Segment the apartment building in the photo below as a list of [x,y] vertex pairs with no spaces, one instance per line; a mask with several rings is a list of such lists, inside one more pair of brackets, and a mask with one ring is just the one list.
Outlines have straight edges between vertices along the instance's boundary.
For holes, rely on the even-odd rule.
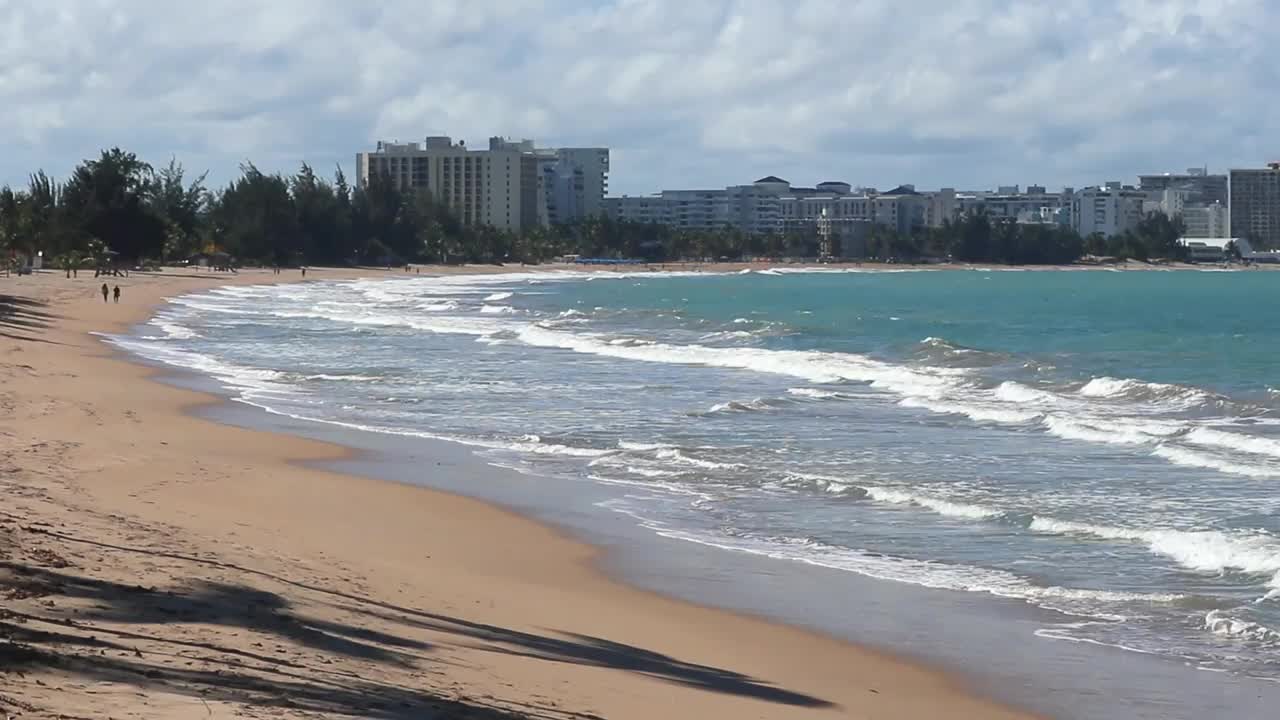
[[1191,238],[1218,238],[1229,237],[1230,217],[1227,206],[1221,203],[1215,203],[1184,206],[1181,216],[1185,227],[1184,237]]
[[1118,182],[1109,182],[1103,187],[1090,187],[1074,192],[1071,201],[1071,227],[1083,237],[1096,233],[1109,237],[1136,228],[1144,215],[1144,205],[1148,197],[1147,193],[1130,186],[1123,186]]
[[511,231],[525,231],[537,225],[572,221],[601,214],[608,185],[609,155],[608,148],[537,148],[532,140],[491,137],[487,149],[473,150],[447,136],[433,136],[420,143],[378,143],[375,151],[357,153],[357,185],[365,186],[372,175],[384,175],[401,190],[425,190],[457,212],[465,225],[484,224]]
[[1138,189],[1148,191],[1182,190],[1187,192],[1187,202],[1191,204],[1205,204],[1220,203],[1225,206],[1228,202],[1229,178],[1224,174],[1209,174],[1205,168],[1189,168],[1183,173],[1146,174],[1140,175]]
[[729,226],[754,234],[796,231],[821,233],[824,237],[863,238],[875,223],[905,234],[927,223],[931,212],[948,211],[955,194],[945,195],[941,206],[935,206],[933,195],[918,192],[908,184],[885,193],[864,189],[854,189],[848,183],[829,181],[810,187],[796,187],[776,176],[768,176],[748,185],[731,186],[721,190],[668,190],[649,196],[607,198],[605,202],[606,215],[622,220],[660,224],[679,229],[704,230]]
[[1061,193],[1050,193],[1042,186],[1029,186],[1025,192],[1020,192],[1017,186],[1000,187],[996,192],[974,191],[961,193],[956,196],[954,203],[957,216],[969,215],[979,212],[984,212],[993,219],[1007,219],[1014,222],[1020,217],[1036,217],[1052,214],[1063,207],[1069,207],[1072,201],[1073,190],[1066,187]]
[[1256,247],[1271,249],[1280,249],[1280,162],[1271,162],[1265,168],[1247,169],[1233,169],[1229,171],[1229,235],[1247,239]]
[[539,200],[540,220],[544,225],[566,223],[604,214],[604,201],[608,190],[609,148],[592,148],[553,148],[533,150],[538,166]]
[[358,153],[356,161],[358,187],[367,187],[370,177],[377,175],[385,176],[402,191],[428,191],[437,200],[449,206],[465,225],[486,225],[517,232],[529,229],[538,224],[537,161],[530,152],[531,142],[513,143],[500,138],[491,138],[488,150],[474,150],[467,148],[464,141],[455,142],[447,136],[427,137],[423,143],[393,143],[379,142],[375,151]]

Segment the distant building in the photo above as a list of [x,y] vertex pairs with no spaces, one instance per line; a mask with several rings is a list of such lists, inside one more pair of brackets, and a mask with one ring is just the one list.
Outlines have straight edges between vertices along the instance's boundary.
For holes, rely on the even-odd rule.
[[1185,228],[1184,236],[1188,238],[1216,238],[1229,236],[1230,218],[1228,209],[1224,204],[1215,202],[1210,204],[1190,205],[1184,205],[1182,213],[1182,218]]
[[926,198],[925,215],[925,225],[932,228],[942,227],[949,220],[954,220],[958,217],[957,193],[954,188],[942,188],[938,190],[925,193]]
[[1147,199],[1147,193],[1131,187],[1127,188],[1116,182],[1109,182],[1106,187],[1095,187],[1083,188],[1073,194],[1070,207],[1072,228],[1083,237],[1098,233],[1108,237],[1120,234],[1137,226],[1144,216],[1144,203]]
[[1020,211],[1016,217],[1015,222],[1020,225],[1037,225],[1053,227],[1070,227],[1071,223],[1070,207],[1055,207],[1043,206],[1037,209]]
[[1254,246],[1280,250],[1280,162],[1271,162],[1265,168],[1251,169],[1233,169],[1229,171],[1229,201],[1230,229],[1232,235],[1248,239]]
[[532,150],[538,164],[539,200],[540,220],[544,225],[566,223],[604,214],[604,201],[607,194],[610,156],[608,148],[561,148]]
[[970,215],[983,211],[994,220],[1005,219],[1016,221],[1019,217],[1039,216],[1070,206],[1071,192],[1049,193],[1041,186],[1030,186],[1027,193],[1016,192],[1012,193],[980,191],[961,193],[955,200],[958,215]]
[[[1222,262],[1234,258],[1230,251],[1231,245],[1236,245],[1238,251],[1245,252],[1239,247],[1240,241],[1234,238],[1222,237],[1188,238],[1184,237],[1179,242],[1187,249],[1187,259],[1193,262]],[[1246,242],[1244,248],[1248,247]]]
[[469,150],[462,141],[455,143],[448,136],[427,137],[424,143],[378,143],[376,151],[357,153],[357,185],[367,187],[371,177],[377,175],[387,177],[398,189],[427,191],[438,201],[448,205],[465,225],[489,225],[503,230],[520,231],[529,229],[538,224],[537,161],[530,152],[531,144],[512,143],[499,138],[491,138],[489,150]]
[[1171,217],[1183,216],[1186,209],[1198,207],[1193,199],[1196,195],[1190,189],[1169,187],[1161,190],[1142,190],[1146,195],[1143,205],[1144,214],[1163,213]]
[[1187,202],[1197,204],[1228,203],[1228,176],[1224,174],[1209,174],[1206,169],[1192,168],[1183,173],[1148,174],[1139,176],[1139,189],[1147,191],[1161,191],[1171,189],[1188,191]]
[[609,166],[608,148],[580,148],[538,149],[531,140],[514,140],[498,137],[490,137],[488,150],[472,150],[446,136],[433,136],[420,143],[378,143],[375,151],[357,153],[357,187],[366,187],[371,176],[384,175],[401,190],[425,190],[450,207],[466,225],[490,225],[504,230],[521,231],[555,222],[568,222],[603,213]]
[[885,193],[851,186],[845,182],[827,181],[811,187],[796,187],[776,176],[766,176],[750,184],[710,190],[666,190],[653,195],[606,198],[604,205],[607,215],[621,220],[662,224],[676,229],[703,230],[730,227],[754,234],[795,231],[823,233],[831,237],[864,237],[873,224],[891,228],[896,232],[907,233],[928,223],[932,214],[952,213],[954,190],[942,193],[941,197],[916,191],[911,185],[904,185]]

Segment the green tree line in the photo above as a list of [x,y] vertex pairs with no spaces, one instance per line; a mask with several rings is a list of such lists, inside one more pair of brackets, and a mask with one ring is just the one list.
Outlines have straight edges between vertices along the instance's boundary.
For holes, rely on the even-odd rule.
[[703,230],[688,230],[595,217],[566,225],[535,227],[523,233],[463,224],[452,210],[425,191],[401,191],[385,177],[372,176],[366,187],[351,187],[339,167],[329,179],[304,163],[294,175],[266,174],[250,163],[244,164],[238,177],[221,189],[208,188],[205,175],[191,177],[176,159],[158,168],[117,147],[79,165],[66,180],[58,181],[39,170],[24,188],[0,187],[0,252],[6,258],[43,252],[47,264],[68,267],[93,262],[166,263],[185,259],[196,253],[224,252],[245,263],[349,265],[353,264],[538,262],[564,255],[672,261],[689,259],[814,258],[825,250],[839,257],[911,260],[947,257],[962,261],[1026,264],[1073,262],[1086,254],[1142,259],[1182,257],[1181,224],[1160,214],[1149,215],[1133,229],[1115,237],[1081,237],[1066,227],[1006,223],[981,213],[902,235],[880,225],[869,225],[858,242],[846,241],[824,249],[815,225],[776,233],[750,234],[731,227]]

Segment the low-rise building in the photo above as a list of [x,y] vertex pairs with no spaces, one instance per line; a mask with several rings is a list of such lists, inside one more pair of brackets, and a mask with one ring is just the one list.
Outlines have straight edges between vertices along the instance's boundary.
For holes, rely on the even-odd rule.
[[1223,262],[1234,258],[1233,248],[1239,251],[1239,238],[1219,237],[1191,238],[1185,237],[1178,241],[1187,249],[1187,259],[1192,262]]
[[817,232],[820,224],[830,236],[863,235],[873,223],[904,234],[926,225],[932,213],[948,211],[953,194],[938,201],[932,195],[919,192],[907,184],[884,193],[862,188],[854,188],[845,182],[829,181],[810,187],[795,187],[777,176],[766,176],[749,185],[730,186],[722,190],[667,190],[653,195],[606,198],[604,205],[607,215],[622,220],[662,224],[678,229],[703,230],[729,226],[755,235],[782,232]]

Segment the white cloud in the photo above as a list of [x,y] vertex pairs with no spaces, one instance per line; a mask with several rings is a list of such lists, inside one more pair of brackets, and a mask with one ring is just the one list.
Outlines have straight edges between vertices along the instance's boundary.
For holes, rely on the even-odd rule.
[[38,166],[60,175],[104,146],[122,145],[159,164],[171,154],[225,182],[247,158],[266,169],[291,171],[302,159],[327,168],[380,139],[415,139],[440,132],[480,143],[493,134],[534,137],[543,143],[616,147],[611,188],[634,193],[679,186],[720,186],[774,173],[801,183],[837,178],[864,184],[988,186],[997,183],[1083,184],[1207,162],[1214,167],[1259,163],[1280,149],[1262,144],[1280,135],[1280,103],[1273,91],[1279,76],[1266,30],[1280,25],[1280,5],[1266,0],[1061,0],[1054,2],[991,0],[832,3],[828,0],[594,0],[389,1],[368,6],[347,2],[227,0],[186,7],[152,0],[64,3],[0,0],[0,131],[6,138],[1,182],[21,183]]

